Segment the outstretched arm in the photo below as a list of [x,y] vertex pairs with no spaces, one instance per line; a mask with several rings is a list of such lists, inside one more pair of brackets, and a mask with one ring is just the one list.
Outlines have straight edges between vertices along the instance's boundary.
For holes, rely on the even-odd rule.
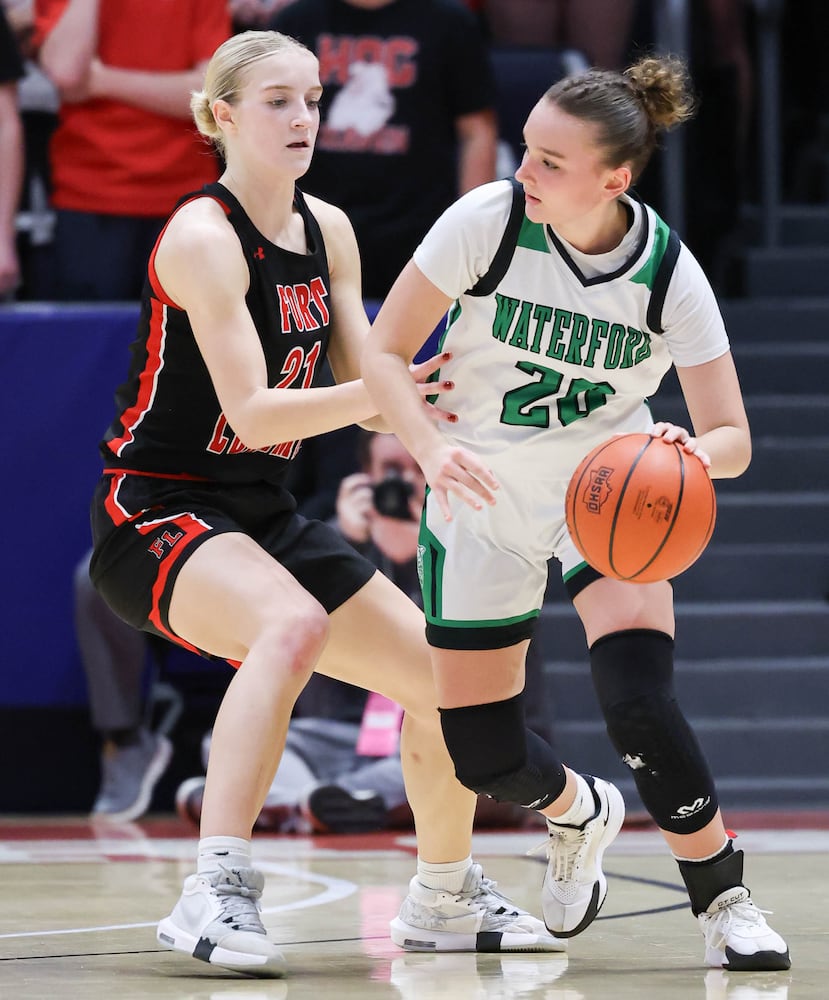
[[[337,384],[361,379],[361,356],[364,344],[372,336],[362,297],[361,270],[358,246],[351,223],[340,209],[309,196],[307,200],[311,206],[323,232],[329,265],[332,329],[328,352],[328,359]],[[436,358],[408,368],[409,382],[420,386],[416,390],[420,408],[427,412],[429,421],[450,419],[450,412],[436,405],[425,404],[426,380],[440,365],[440,360]],[[372,416],[358,423],[367,429],[384,432],[391,429],[384,417],[378,414],[376,405]],[[435,383],[430,383],[429,396],[440,392],[442,387]]]

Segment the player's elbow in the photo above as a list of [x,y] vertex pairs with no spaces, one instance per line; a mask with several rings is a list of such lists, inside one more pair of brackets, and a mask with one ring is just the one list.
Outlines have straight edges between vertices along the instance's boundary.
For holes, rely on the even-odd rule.
[[48,39],[39,53],[39,65],[54,86],[61,100],[71,100],[85,85],[89,71],[88,63],[79,59],[69,58],[58,48],[49,44]]
[[234,429],[234,436],[243,447],[252,450],[259,450],[266,449],[280,442],[271,439],[274,434],[266,432],[265,428],[258,426],[255,421],[246,421],[242,419],[233,425]]
[[736,478],[745,473],[750,464],[752,456],[752,448],[750,435],[746,432],[737,431],[722,461],[717,462],[717,470],[715,478]]
[[752,456],[752,448],[750,439],[747,439],[744,444],[737,457],[737,463],[739,470],[735,475],[741,475],[746,472],[751,462]]
[[269,447],[277,443],[275,440],[267,440],[275,435],[268,429],[267,422],[258,414],[255,406],[247,405],[223,406],[223,415],[227,422],[226,435],[232,439],[233,443],[252,450],[257,450]]

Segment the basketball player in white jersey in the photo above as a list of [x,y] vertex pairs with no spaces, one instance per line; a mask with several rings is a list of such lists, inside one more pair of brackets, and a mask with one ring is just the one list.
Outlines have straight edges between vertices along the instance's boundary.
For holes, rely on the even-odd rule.
[[[383,415],[422,467],[429,485],[420,538],[421,579],[444,736],[459,779],[473,790],[539,810],[548,818],[550,859],[541,898],[550,932],[569,937],[588,926],[605,896],[600,857],[622,823],[622,798],[612,785],[565,768],[550,747],[524,726],[524,655],[543,601],[549,556],[557,557],[588,642],[593,680],[612,744],[631,769],[639,794],[677,861],[706,942],[705,963],[737,970],[789,968],[787,944],[768,925],[743,884],[743,856],[725,830],[708,764],[673,695],[674,616],[671,583],[633,584],[602,577],[582,560],[567,533],[563,508],[567,482],[582,456],[616,432],[649,432],[698,455],[714,477],[738,477],[750,463],[751,437],[727,337],[711,287],[690,252],[655,213],[631,192],[662,131],[682,122],[693,110],[685,66],[673,58],[644,58],[623,73],[596,70],[558,82],[539,101],[524,124],[526,151],[515,177],[523,188],[516,218],[511,181],[487,184],[463,196],[435,223],[389,293],[363,351],[363,376]],[[428,419],[407,370],[414,354],[448,309],[441,349],[451,355],[438,377],[454,383],[454,423],[438,427]],[[647,401],[671,365],[675,366],[694,429],[653,422]]]

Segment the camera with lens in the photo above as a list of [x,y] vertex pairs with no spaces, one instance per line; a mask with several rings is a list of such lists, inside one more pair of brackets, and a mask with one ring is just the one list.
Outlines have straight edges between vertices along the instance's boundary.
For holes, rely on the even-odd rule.
[[409,501],[413,494],[414,490],[413,484],[405,480],[394,472],[381,481],[373,485],[372,490],[374,506],[377,512],[383,516],[395,519],[408,521],[413,519],[409,506]]

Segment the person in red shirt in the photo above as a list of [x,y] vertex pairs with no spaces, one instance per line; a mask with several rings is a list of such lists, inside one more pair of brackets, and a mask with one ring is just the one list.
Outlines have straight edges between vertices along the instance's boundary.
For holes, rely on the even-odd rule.
[[65,300],[137,300],[151,247],[182,190],[196,189],[218,178],[217,158],[193,128],[189,108],[190,92],[199,89],[209,55],[233,32],[227,0],[40,0],[36,0],[36,42],[40,66],[58,88],[62,104],[50,151],[52,202],[57,214],[54,246],[55,298]]

